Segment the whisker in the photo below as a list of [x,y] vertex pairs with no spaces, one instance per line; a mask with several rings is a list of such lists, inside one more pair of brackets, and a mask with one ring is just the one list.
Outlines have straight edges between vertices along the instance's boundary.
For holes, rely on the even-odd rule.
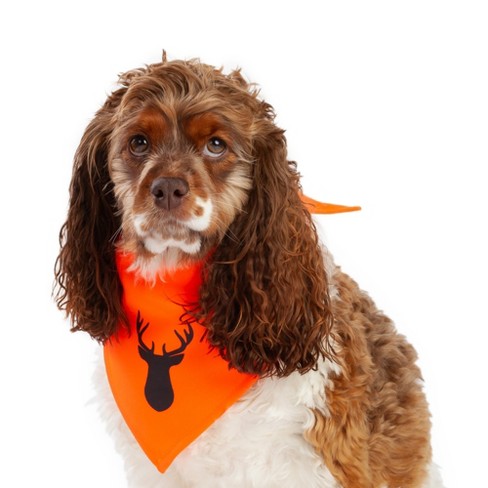
[[[226,236],[233,242],[237,244],[239,243],[239,239],[238,238],[233,231],[229,228],[227,228],[224,234]],[[216,218],[217,223],[220,227],[224,227],[222,220],[220,218]]]
[[225,233],[226,236],[233,242],[237,244],[240,242],[237,236],[229,229],[227,229],[227,231]]
[[112,237],[110,238],[109,242],[113,244],[115,243],[122,232],[122,226],[120,226],[114,233]]

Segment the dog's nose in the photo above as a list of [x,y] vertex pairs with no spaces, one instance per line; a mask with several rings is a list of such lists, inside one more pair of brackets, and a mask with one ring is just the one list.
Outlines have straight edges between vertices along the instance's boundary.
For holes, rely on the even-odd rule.
[[167,210],[171,210],[180,206],[184,197],[189,193],[189,185],[185,180],[178,178],[167,178],[161,177],[155,179],[152,183],[150,189],[152,195],[153,195],[156,205],[161,208]]

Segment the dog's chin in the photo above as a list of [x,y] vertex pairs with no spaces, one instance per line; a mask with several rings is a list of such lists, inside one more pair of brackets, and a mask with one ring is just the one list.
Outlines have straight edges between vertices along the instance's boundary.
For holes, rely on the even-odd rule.
[[156,256],[162,255],[166,255],[168,252],[179,251],[179,254],[193,256],[200,253],[202,246],[202,239],[197,233],[190,233],[187,237],[182,238],[179,236],[171,237],[173,236],[165,236],[154,234],[142,238],[142,244],[149,254]]
[[142,252],[144,253],[136,253],[134,261],[129,270],[135,272],[136,276],[149,283],[154,283],[156,279],[161,279],[163,282],[169,274],[173,273],[179,269],[187,267],[199,259],[200,253],[191,254],[184,251],[180,247],[169,246],[161,253],[157,254]]
[[145,231],[141,232],[140,226],[136,225],[122,237],[118,247],[134,255],[134,262],[130,269],[140,278],[148,282],[153,282],[158,278],[164,280],[167,275],[201,260],[209,250],[210,239],[203,236],[201,232],[191,229],[185,224],[172,221],[160,226],[158,230]]
[[136,213],[129,216],[123,225],[123,234],[119,246],[124,250],[133,254],[135,258],[132,269],[139,276],[147,281],[154,281],[156,277],[163,277],[167,274],[201,259],[208,250],[209,236],[212,232],[211,228],[212,214],[212,205],[210,200],[204,201],[202,200],[198,202],[201,207],[200,215],[163,215],[155,213]]

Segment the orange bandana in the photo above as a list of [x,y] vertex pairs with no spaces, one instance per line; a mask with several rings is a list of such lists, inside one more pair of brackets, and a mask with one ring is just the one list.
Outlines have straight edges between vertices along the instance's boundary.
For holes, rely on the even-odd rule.
[[301,193],[300,197],[302,201],[308,209],[312,214],[331,214],[349,212],[361,210],[361,207],[357,206],[346,206],[320,202],[313,199]]
[[[166,276],[164,282],[158,278],[153,286],[138,278],[129,269],[134,259],[132,255],[116,252],[116,262],[123,289],[122,303],[131,326],[130,335],[124,329],[116,336],[107,341],[104,347],[105,366],[111,389],[117,404],[128,426],[143,450],[159,471],[164,472],[178,454],[203,432],[249,389],[257,380],[256,376],[240,373],[229,367],[216,351],[211,351],[207,342],[203,339],[205,328],[197,323],[186,323],[183,305],[198,303],[198,294],[201,283],[201,263]],[[355,210],[359,207],[346,207],[320,203],[302,195],[302,199],[312,213],[334,213]]]
[[110,385],[117,404],[127,424],[143,450],[159,471],[164,472],[178,454],[203,432],[252,386],[257,377],[230,370],[227,362],[220,357],[217,351],[211,352],[207,342],[202,339],[205,329],[197,323],[185,324],[183,304],[197,303],[200,283],[201,264],[181,270],[165,278],[164,282],[158,279],[154,285],[136,279],[134,273],[127,270],[133,262],[133,256],[117,252],[116,258],[119,275],[123,286],[123,305],[131,326],[131,335],[122,332],[116,337],[107,342],[104,348],[105,365]]

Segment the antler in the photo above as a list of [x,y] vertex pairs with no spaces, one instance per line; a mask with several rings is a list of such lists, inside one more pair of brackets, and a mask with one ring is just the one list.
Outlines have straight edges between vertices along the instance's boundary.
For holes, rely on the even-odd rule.
[[137,330],[139,346],[146,351],[148,351],[152,353],[154,353],[154,351],[155,345],[153,340],[151,349],[150,350],[144,342],[143,343],[142,337],[145,331],[146,331],[150,324],[148,321],[144,327],[142,327],[144,321],[141,316],[140,312],[139,310],[137,315],[136,322],[136,330]]
[[[163,356],[174,356],[180,354],[185,350],[188,345],[192,340],[194,335],[193,329],[189,323],[188,325],[188,329],[184,330],[184,337],[176,330],[174,330],[175,335],[177,336],[180,342],[180,345],[177,349],[167,352],[165,343],[162,347]],[[153,340],[150,348],[146,345],[143,340],[143,335],[148,328],[150,324],[148,321],[144,326],[144,320],[141,316],[140,310],[138,312],[136,322],[136,330],[137,330],[139,346],[145,351],[150,352],[154,357],[155,344]]]
[[171,356],[179,354],[183,352],[192,340],[194,335],[193,329],[189,323],[188,326],[188,330],[184,330],[185,339],[177,330],[174,330],[175,335],[177,336],[180,341],[180,347],[176,349],[169,352],[169,354],[166,350],[166,346],[164,343],[162,348],[163,352],[163,355],[171,355]]

